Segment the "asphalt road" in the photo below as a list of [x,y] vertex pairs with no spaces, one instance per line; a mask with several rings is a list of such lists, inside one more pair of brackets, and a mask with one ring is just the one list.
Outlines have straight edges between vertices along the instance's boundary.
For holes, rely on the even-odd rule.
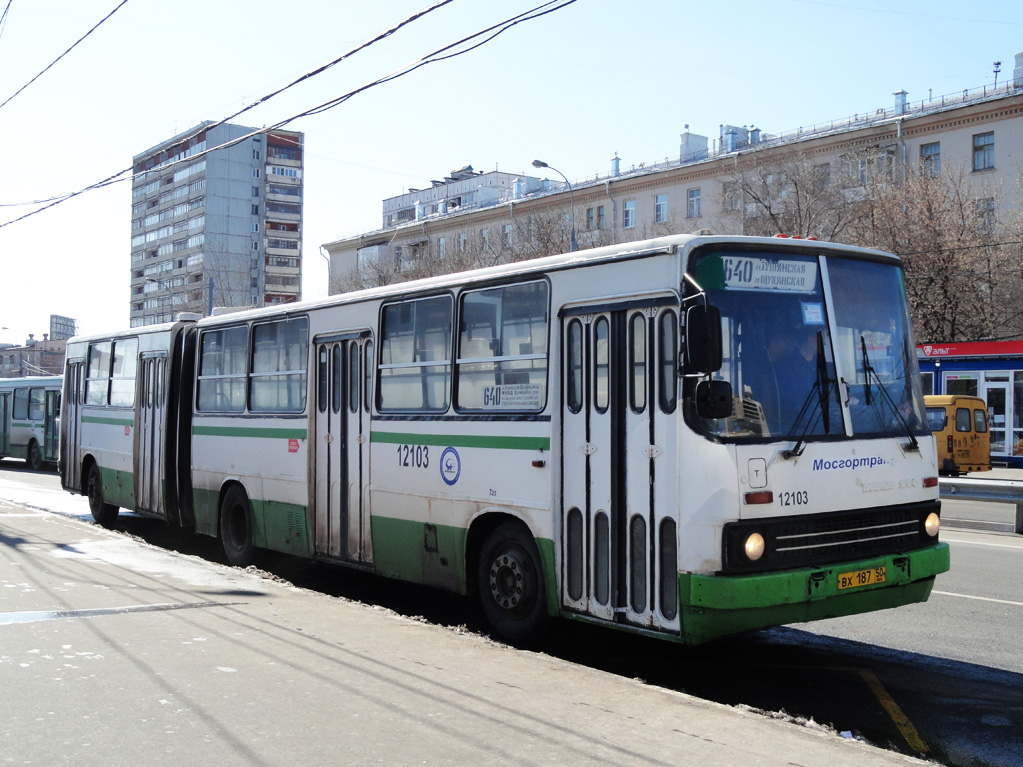
[[[543,651],[566,660],[730,705],[744,705],[776,715],[823,724],[891,749],[949,764],[1023,767],[1023,658],[1019,647],[1023,634],[1023,536],[968,528],[947,528],[941,535],[952,546],[952,571],[940,576],[930,602],[896,610],[757,632],[692,650],[561,621]],[[322,592],[383,606],[445,626],[474,625],[465,601],[427,590],[411,588],[362,574],[283,559],[274,568],[282,578]],[[7,463],[0,471],[0,496],[87,519],[83,499],[63,494],[54,475],[33,474]],[[168,536],[162,524],[125,514],[120,527],[155,544],[208,558],[217,558],[217,547],[209,540]],[[959,516],[992,517],[1006,508],[979,503]],[[954,503],[946,504],[946,517],[953,513]]]

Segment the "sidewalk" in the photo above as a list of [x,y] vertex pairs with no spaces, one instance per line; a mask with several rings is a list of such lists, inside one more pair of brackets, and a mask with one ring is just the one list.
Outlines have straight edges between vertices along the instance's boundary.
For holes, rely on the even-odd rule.
[[644,765],[860,767],[925,763],[822,731],[727,707],[492,642],[483,637],[416,622],[381,609],[297,589],[247,572],[160,550],[75,520],[0,501],[0,675],[5,701],[0,752],[14,763],[120,765],[447,765]]

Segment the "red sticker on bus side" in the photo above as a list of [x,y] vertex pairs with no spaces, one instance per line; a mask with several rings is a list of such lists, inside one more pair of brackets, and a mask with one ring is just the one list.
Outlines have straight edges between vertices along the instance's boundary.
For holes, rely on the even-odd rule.
[[125,430],[124,432],[125,436],[130,436],[130,432],[131,428],[130,426],[125,426]]
[[299,450],[299,439],[289,439],[289,453],[297,453]]

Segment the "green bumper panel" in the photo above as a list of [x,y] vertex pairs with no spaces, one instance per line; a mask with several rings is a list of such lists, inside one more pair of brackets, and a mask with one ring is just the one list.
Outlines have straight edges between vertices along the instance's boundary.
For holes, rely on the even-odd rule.
[[[843,563],[823,568],[809,568],[786,572],[730,576],[680,573],[681,639],[688,644],[699,644],[721,636],[767,627],[863,613],[927,600],[936,575],[948,571],[951,564],[948,543],[939,543],[922,550]],[[882,566],[886,568],[886,582],[858,588],[838,589],[838,575]]]

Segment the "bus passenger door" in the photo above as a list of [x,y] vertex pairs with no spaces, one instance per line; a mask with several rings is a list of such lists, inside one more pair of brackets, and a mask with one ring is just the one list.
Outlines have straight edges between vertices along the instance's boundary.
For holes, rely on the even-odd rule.
[[45,395],[43,460],[49,462],[56,462],[58,458],[60,403],[60,392],[55,390],[46,390]]
[[165,397],[163,387],[166,357],[146,357],[141,360],[140,389],[137,395],[137,422],[136,435],[138,442],[136,450],[137,464],[135,468],[136,484],[136,505],[138,510],[163,516],[165,512],[161,494]]
[[66,489],[81,490],[81,458],[79,449],[81,437],[81,409],[85,366],[84,361],[67,362],[65,373],[63,403],[62,401],[60,462],[62,477],[62,486]]
[[[563,323],[564,342],[563,513],[563,602],[568,609],[623,623],[667,631],[677,627],[677,531],[674,468],[669,464],[674,453],[674,419],[662,414],[659,376],[655,364],[661,316],[652,308],[606,311],[567,317]],[[672,387],[674,383],[675,334],[669,340]],[[664,325],[674,327],[673,311]]]
[[10,437],[9,422],[10,418],[9,401],[9,393],[3,391],[0,395],[0,457],[8,456],[10,448]]
[[326,557],[356,562],[370,561],[369,529],[364,490],[368,469],[368,420],[364,411],[362,354],[365,342],[356,334],[346,334],[316,343],[317,366],[315,451],[315,551]]

